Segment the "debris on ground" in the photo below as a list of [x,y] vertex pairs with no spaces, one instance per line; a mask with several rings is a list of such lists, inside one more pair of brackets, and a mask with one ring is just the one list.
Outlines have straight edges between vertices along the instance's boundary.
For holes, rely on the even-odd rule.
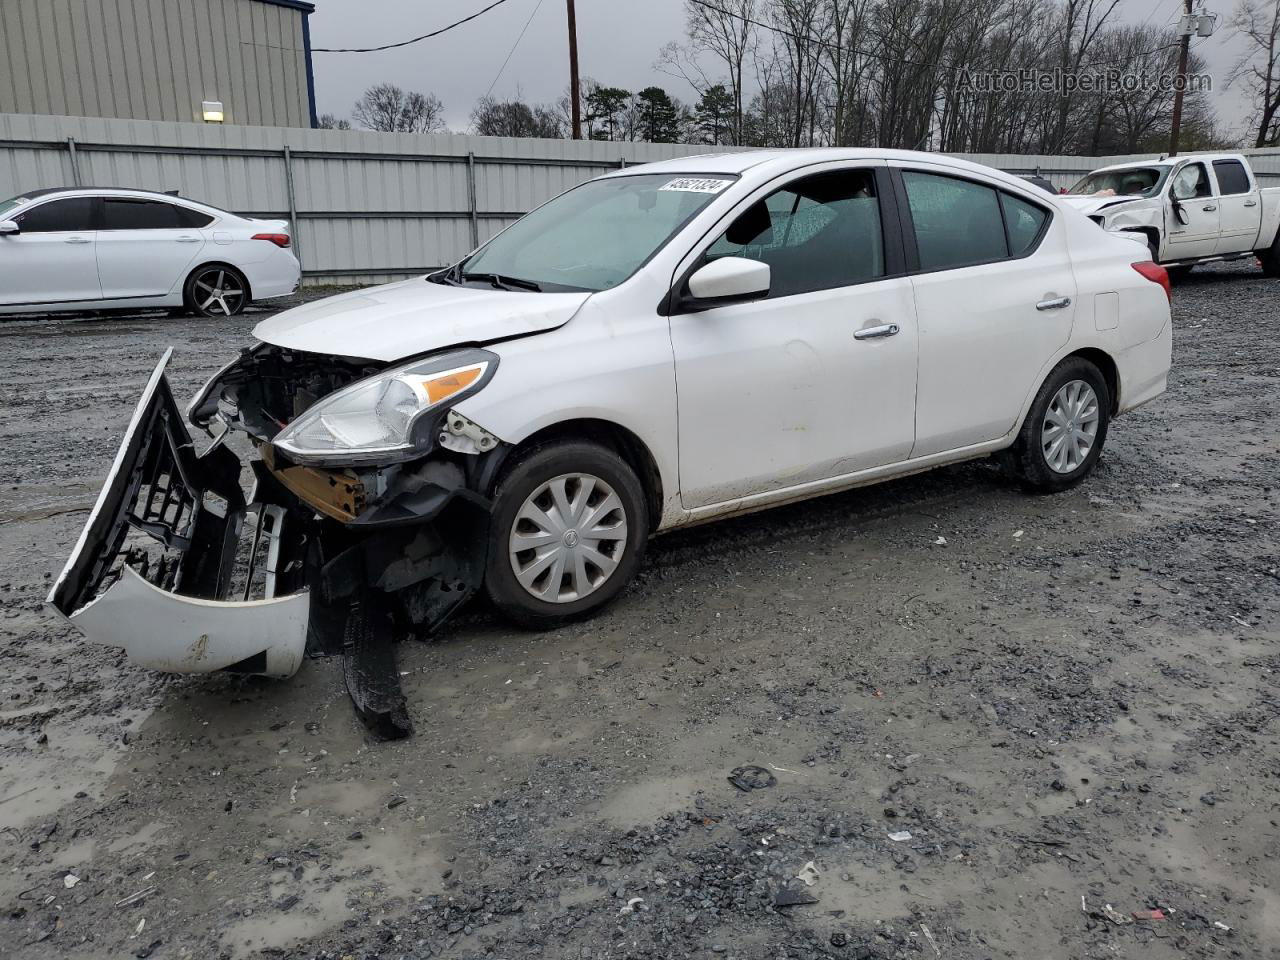
[[767,788],[776,785],[777,779],[771,772],[761,766],[753,765],[745,765],[734,768],[728,776],[728,781],[741,791],[746,792]]
[[799,871],[795,879],[802,881],[807,886],[812,886],[818,881],[819,873],[813,861],[809,861]]

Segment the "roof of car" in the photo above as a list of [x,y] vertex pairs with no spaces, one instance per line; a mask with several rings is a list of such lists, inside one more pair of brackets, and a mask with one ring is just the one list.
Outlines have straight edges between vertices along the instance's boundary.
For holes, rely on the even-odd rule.
[[179,200],[195,203],[200,202],[173,194],[149,190],[130,188],[85,186],[81,187],[65,187],[45,188],[22,192],[14,196],[29,199],[34,199],[56,194],[91,194],[133,196],[139,196],[167,200]]
[[646,173],[704,175],[738,175],[761,168],[766,175],[821,163],[848,160],[918,162],[978,173],[1025,187],[1030,187],[1021,177],[955,156],[917,151],[874,148],[792,148],[788,149],[764,149],[740,152],[703,154],[626,167],[605,175],[614,177]]

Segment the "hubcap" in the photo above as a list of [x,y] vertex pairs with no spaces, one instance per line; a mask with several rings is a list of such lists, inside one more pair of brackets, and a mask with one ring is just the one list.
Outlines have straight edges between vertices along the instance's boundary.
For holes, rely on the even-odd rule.
[[1088,383],[1082,380],[1073,380],[1062,386],[1054,396],[1046,411],[1042,427],[1042,450],[1047,463],[1054,472],[1066,474],[1078,469],[1090,453],[1096,440],[1099,423],[1099,405],[1096,393]]
[[550,603],[569,603],[597,591],[613,574],[625,550],[627,538],[627,520],[622,501],[606,482],[589,474],[574,473],[557,476],[535,489],[518,511],[509,535],[509,560],[517,580],[530,595]]
[[198,276],[194,284],[196,304],[203,313],[211,314],[220,312],[227,316],[233,315],[239,308],[243,300],[245,291],[236,277],[225,270],[219,269],[207,271]]

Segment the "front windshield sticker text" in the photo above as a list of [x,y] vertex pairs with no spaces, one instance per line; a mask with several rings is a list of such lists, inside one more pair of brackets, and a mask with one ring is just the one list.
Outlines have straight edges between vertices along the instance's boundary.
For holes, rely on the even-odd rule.
[[660,187],[660,191],[676,191],[715,194],[726,188],[731,181],[718,178],[686,178],[673,179]]

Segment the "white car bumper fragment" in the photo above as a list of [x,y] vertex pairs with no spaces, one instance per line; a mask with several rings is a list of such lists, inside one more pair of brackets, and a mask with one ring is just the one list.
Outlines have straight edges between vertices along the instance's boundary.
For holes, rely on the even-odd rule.
[[[291,676],[301,664],[307,646],[310,598],[306,591],[275,597],[284,511],[270,505],[247,505],[239,486],[239,461],[219,444],[196,456],[163,373],[170,354],[166,353],[153,372],[125,432],[106,481],[76,545],[46,601],[91,641],[125,649],[131,661],[160,671],[201,673],[225,669],[277,677]],[[244,575],[245,582],[255,583],[255,573],[264,574],[266,598],[250,600],[242,585],[243,599],[229,600],[245,518],[256,519],[257,527]],[[128,545],[129,536],[165,546],[158,563]]]

